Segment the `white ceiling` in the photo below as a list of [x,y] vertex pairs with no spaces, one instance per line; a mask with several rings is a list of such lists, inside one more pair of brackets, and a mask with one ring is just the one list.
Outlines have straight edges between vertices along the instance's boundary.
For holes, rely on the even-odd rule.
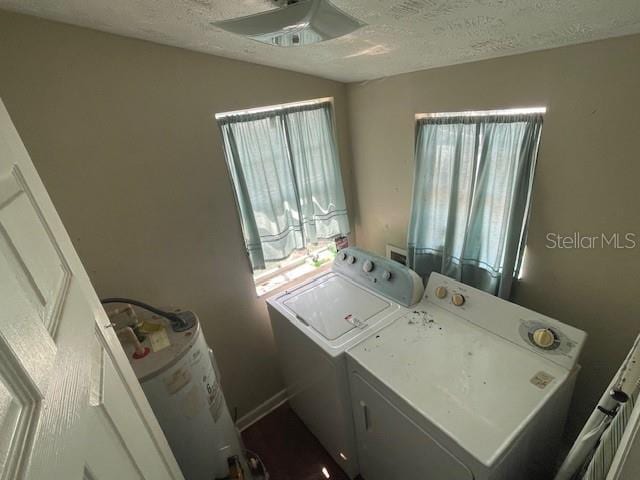
[[318,44],[302,47],[286,48],[264,45],[223,31],[211,25],[213,21],[265,11],[273,7],[269,0],[0,0],[0,8],[16,11],[123,35],[208,53],[302,72],[342,81],[362,81],[406,72],[543,49],[640,32],[640,0],[332,0],[335,5],[369,25],[349,35]]

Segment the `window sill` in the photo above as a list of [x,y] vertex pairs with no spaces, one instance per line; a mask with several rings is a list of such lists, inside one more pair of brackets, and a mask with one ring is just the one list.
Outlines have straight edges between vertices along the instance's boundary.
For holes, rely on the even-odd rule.
[[256,284],[256,291],[258,298],[265,298],[281,292],[288,288],[293,284],[300,283],[314,276],[327,271],[331,268],[333,261],[329,261],[318,267],[305,263],[275,276],[263,282]]

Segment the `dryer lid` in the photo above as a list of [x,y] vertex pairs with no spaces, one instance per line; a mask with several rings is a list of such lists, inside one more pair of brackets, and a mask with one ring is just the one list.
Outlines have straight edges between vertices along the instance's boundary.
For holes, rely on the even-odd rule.
[[366,326],[367,320],[389,307],[390,303],[343,278],[339,276],[334,275],[321,278],[319,282],[299,293],[286,299],[283,303],[302,321],[310,326],[328,340],[335,340],[353,329]]

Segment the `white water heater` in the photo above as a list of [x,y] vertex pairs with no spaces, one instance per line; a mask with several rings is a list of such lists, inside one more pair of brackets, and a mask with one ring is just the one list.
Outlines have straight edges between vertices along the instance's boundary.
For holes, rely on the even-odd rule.
[[239,433],[230,416],[220,384],[220,377],[212,350],[206,344],[197,318],[194,313],[174,308],[164,309],[189,321],[179,330],[166,318],[145,310],[127,308],[114,311],[110,314],[135,373],[162,428],[186,480],[250,479]]

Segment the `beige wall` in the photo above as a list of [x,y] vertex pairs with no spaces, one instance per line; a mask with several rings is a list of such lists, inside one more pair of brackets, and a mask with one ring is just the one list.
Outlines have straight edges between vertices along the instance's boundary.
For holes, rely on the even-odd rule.
[[634,250],[553,250],[545,248],[546,232],[594,234],[621,232],[635,232],[640,242],[640,161],[638,144],[640,135],[640,35],[408,74],[349,86],[350,117],[355,185],[356,233],[360,246],[382,253],[386,243],[405,245],[410,205],[413,172],[414,114],[420,112],[440,112],[534,106],[547,106],[535,183],[524,277],[514,293],[516,302],[586,330],[589,336],[571,418],[571,432],[575,429],[604,387],[640,329],[640,246]]
[[223,383],[230,407],[237,406],[241,415],[282,389],[265,302],[256,299],[214,115],[218,112],[328,96],[334,96],[345,186],[350,184],[346,90],[342,84],[286,71],[219,58],[28,17],[0,12],[0,93],[100,296],[128,296],[152,303],[173,304],[193,308],[201,317],[206,338],[214,348],[224,376]]
[[[344,181],[360,245],[382,253],[386,243],[405,245],[413,167],[414,113],[547,105],[536,180],[525,276],[515,293],[515,301],[584,329],[591,335],[584,356],[572,426],[574,432],[640,328],[639,251],[589,250],[578,251],[545,249],[545,233],[640,232],[638,137],[640,129],[640,36],[635,36],[404,75],[348,86],[304,75],[185,51],[0,11],[0,93],[60,213],[100,295],[126,295],[152,302],[190,306],[202,316],[206,336],[217,352],[230,405],[238,407],[241,415],[281,389],[265,302],[256,300],[213,114],[217,112],[326,96],[335,96]],[[351,178],[348,113],[350,118],[354,182]]]

